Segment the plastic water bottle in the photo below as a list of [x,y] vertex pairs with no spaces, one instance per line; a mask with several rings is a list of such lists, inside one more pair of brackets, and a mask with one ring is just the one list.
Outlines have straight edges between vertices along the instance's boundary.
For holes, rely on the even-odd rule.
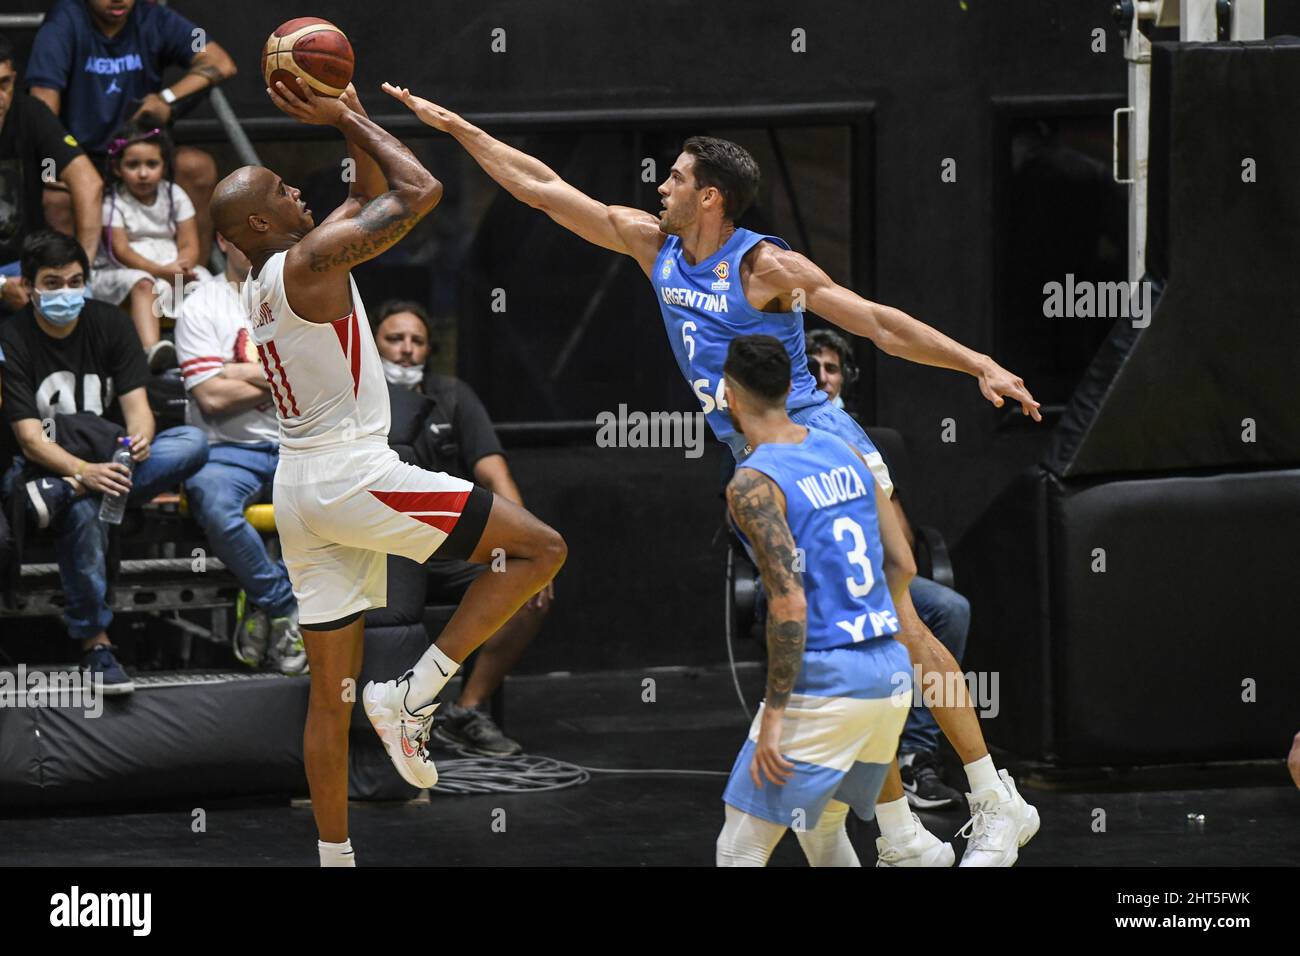
[[[119,525],[122,521],[126,505],[127,494],[103,494],[98,517],[100,521],[112,525]],[[130,439],[126,437],[118,438],[118,447],[113,456],[112,462],[125,465],[129,475],[133,473],[134,462],[131,456]]]

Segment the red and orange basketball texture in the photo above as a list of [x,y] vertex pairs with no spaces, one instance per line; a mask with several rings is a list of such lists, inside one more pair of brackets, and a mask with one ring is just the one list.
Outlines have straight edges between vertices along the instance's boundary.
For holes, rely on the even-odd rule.
[[355,61],[353,50],[346,36],[338,27],[326,20],[314,17],[299,17],[282,23],[267,39],[262,55],[262,74],[270,88],[279,80],[292,93],[301,95],[293,77],[301,77],[316,95],[339,97],[352,79]]

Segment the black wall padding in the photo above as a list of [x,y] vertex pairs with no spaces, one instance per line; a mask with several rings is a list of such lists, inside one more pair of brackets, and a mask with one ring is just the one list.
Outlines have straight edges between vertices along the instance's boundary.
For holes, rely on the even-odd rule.
[[267,793],[305,794],[307,787],[302,761],[302,734],[308,695],[308,679],[235,675],[226,682],[139,689],[131,697],[103,700],[103,715],[90,720],[80,708],[0,708],[0,808],[80,805],[95,808],[177,798],[212,798]]
[[[1123,318],[1082,382],[1057,429],[1044,466],[1063,477],[1200,468],[1300,463],[1300,416],[1295,413],[1294,386],[1300,374],[1300,328],[1294,315],[1300,287],[1295,251],[1300,247],[1300,178],[1294,174],[1300,138],[1300,46],[1286,39],[1247,44],[1156,45],[1153,61],[1151,185],[1149,261],[1155,278],[1168,280],[1148,328],[1136,330]],[[1254,160],[1256,182],[1243,182],[1243,161]],[[1244,419],[1254,420],[1255,441],[1243,441]]]
[[[192,683],[170,687],[141,687],[130,697],[103,700],[103,715],[89,720],[81,709],[0,707],[0,810],[64,806],[99,808],[179,799],[196,800],[279,793],[304,796],[308,789],[302,761],[302,741],[310,678],[236,674],[220,683]],[[357,685],[350,741],[350,796],[354,799],[407,799],[417,792],[398,777],[361,707],[361,694],[366,682],[400,676],[420,657],[429,642],[423,623],[411,625],[367,628],[363,667]]]
[[[1218,760],[1281,758],[1300,723],[1300,670],[1295,669],[1294,631],[1278,624],[1300,618],[1300,591],[1294,584],[1294,542],[1300,538],[1300,511],[1293,506],[1300,469],[1068,484],[1039,471],[1026,475],[1000,498],[957,549],[955,563],[973,610],[967,667],[999,672],[1001,713],[984,726],[989,740],[1016,753],[1078,766]],[[1105,550],[1105,572],[1094,571],[1095,548]],[[1243,701],[1247,681],[1253,682],[1255,702]]]
[[725,662],[723,573],[726,551],[722,489],[723,462],[732,456],[709,436],[700,459],[686,458],[682,449],[606,449],[591,445],[556,448],[509,449],[508,456],[527,508],[562,534],[568,546],[568,560],[555,580],[555,599],[545,623],[515,672],[540,674],[555,670],[586,671],[669,665],[693,666]]

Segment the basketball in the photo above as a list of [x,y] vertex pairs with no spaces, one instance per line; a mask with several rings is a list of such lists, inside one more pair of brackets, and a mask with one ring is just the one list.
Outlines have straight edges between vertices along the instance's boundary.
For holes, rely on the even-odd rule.
[[346,36],[338,27],[326,20],[314,17],[300,17],[284,22],[268,37],[262,53],[262,73],[269,87],[280,81],[296,95],[301,95],[293,77],[301,77],[317,95],[339,97],[352,79],[355,61],[352,48]]

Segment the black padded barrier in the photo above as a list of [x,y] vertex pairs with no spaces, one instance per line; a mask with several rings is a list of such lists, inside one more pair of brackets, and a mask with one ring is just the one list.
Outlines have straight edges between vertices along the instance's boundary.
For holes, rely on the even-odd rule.
[[1300,714],[1300,669],[1295,668],[1295,621],[1300,619],[1300,592],[1294,581],[1295,542],[1300,539],[1300,509],[1294,508],[1300,468],[1243,473],[1145,477],[1109,481],[1065,482],[1038,469],[1025,474],[1004,493],[963,540],[955,554],[956,573],[973,605],[965,668],[999,673],[999,713],[983,724],[989,741],[1015,753],[1068,766],[1154,764],[1276,758],[1285,753]]
[[1295,410],[1295,383],[1300,377],[1300,324],[1295,320],[1300,287],[1295,251],[1300,248],[1300,178],[1295,172],[1300,140],[1300,39],[1286,37],[1257,43],[1155,44],[1153,57],[1148,266],[1160,299],[1145,329],[1120,318],[1066,409],[1044,461],[1045,468],[1066,478],[1212,467],[1226,468],[1300,464],[1300,417]]

